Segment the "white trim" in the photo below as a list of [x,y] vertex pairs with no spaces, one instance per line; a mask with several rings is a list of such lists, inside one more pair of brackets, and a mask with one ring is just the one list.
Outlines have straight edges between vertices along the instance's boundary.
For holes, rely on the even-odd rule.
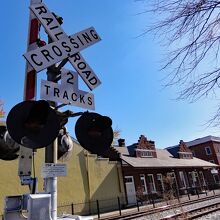
[[[140,180],[142,181],[143,180],[144,181],[144,185],[145,191],[143,191],[144,196],[145,195],[148,194],[146,182],[145,175],[144,174],[140,174]],[[141,186],[142,188],[142,184],[141,182]]]
[[153,150],[150,150],[142,149],[136,149],[136,152],[140,152],[142,154],[140,156],[144,158],[153,158],[154,157],[153,153],[157,151]]
[[127,182],[125,181],[126,184],[129,184],[134,183],[134,177],[132,176],[124,176],[124,180],[125,179],[131,178],[133,180],[131,182]]
[[185,176],[183,171],[179,171],[179,176],[181,181],[181,185],[183,180],[184,186],[181,186],[181,188],[186,188],[186,183]]
[[[207,146],[206,145],[205,150],[206,155],[212,155],[212,151],[210,147],[211,146]],[[207,152],[207,149],[209,149],[210,153]]]
[[[153,185],[153,189],[155,189],[151,191],[151,193],[154,192],[156,192],[156,188],[154,179],[154,175],[152,174],[147,174],[147,176],[151,176],[152,178],[153,183],[152,181]],[[149,182],[148,183],[150,186]]]
[[134,149],[137,151],[142,151],[140,152],[144,151],[157,152],[155,150],[145,149]]
[[203,171],[199,171],[199,178],[202,179],[202,185],[205,186],[206,186],[206,181],[204,177]]
[[[162,186],[162,190],[164,190],[164,188],[163,177],[161,173],[157,173],[157,181],[160,181]],[[160,179],[158,179],[158,176],[160,176]]]
[[[212,174],[213,175],[214,182],[217,183],[215,184],[220,183],[219,175],[217,174]],[[215,180],[214,176],[217,176],[219,181],[216,181],[216,178]]]
[[192,156],[192,152],[177,152],[180,154],[191,154]]

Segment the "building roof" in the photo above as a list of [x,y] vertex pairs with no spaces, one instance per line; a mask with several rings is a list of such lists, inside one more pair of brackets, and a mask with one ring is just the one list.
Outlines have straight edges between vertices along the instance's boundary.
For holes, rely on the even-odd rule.
[[[216,142],[220,142],[220,137],[213,136],[209,135],[210,136],[207,136],[190,141],[184,143],[189,147],[204,143],[211,141]],[[170,149],[176,147],[177,145],[173,146],[171,146],[166,148],[166,149]]]
[[127,163],[133,167],[140,168],[161,168],[190,167],[207,167],[205,168],[214,167],[218,167],[218,165],[199,159],[194,157],[193,159],[182,159],[176,158],[170,153],[165,149],[156,149],[157,154],[157,158],[147,158],[133,157],[135,156],[129,154],[129,147],[131,148],[132,144],[131,146],[125,147],[116,147],[115,149],[121,154],[120,156],[123,161]]

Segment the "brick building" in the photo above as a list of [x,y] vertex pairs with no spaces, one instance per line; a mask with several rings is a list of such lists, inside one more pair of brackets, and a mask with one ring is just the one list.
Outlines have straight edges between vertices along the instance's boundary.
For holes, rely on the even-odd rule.
[[[215,164],[220,165],[220,137],[211,136],[207,136],[205,137],[199,138],[192,141],[186,142],[185,143],[188,148],[192,151],[193,155],[193,156],[198,158]],[[214,183],[219,184],[220,184],[220,175],[218,169],[212,169],[211,176],[209,177]],[[167,148],[167,149],[171,149],[176,147],[177,146],[175,146]]]
[[205,137],[196,139],[192,141],[186,142],[186,144],[192,151],[195,157],[220,165],[220,138],[218,137],[211,136],[207,136]]
[[218,168],[218,166],[212,163],[194,157],[191,151],[182,140],[179,145],[174,148],[174,146],[171,150],[165,149],[156,149],[154,141],[148,140],[145,136],[141,135],[138,142],[129,146],[125,146],[125,142],[124,139],[119,139],[119,144],[115,148],[119,154],[121,159],[122,171],[128,204],[136,203],[136,193],[140,194],[143,196],[153,194],[160,196],[165,191],[166,183],[166,178],[170,178],[178,194],[186,194],[188,189],[196,188],[202,191],[208,185],[209,181],[207,173],[210,173],[210,170]]

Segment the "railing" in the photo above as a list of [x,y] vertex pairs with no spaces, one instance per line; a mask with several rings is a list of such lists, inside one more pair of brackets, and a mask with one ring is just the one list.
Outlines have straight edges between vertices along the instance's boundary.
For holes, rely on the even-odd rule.
[[[124,209],[132,208],[136,208],[136,211],[140,211],[140,207],[144,206],[150,209],[159,208],[165,205],[170,205],[173,201],[180,202],[178,201],[184,202],[210,196],[220,195],[220,188],[219,184],[211,184],[201,187],[189,187],[185,189],[177,190],[173,190],[173,192],[169,194],[164,192],[152,193],[139,197],[136,195],[129,197],[118,197],[104,200],[100,200],[92,201],[84,203],[70,204],[63,205],[58,207],[58,213],[59,215],[67,213],[74,215],[95,215],[100,219],[104,213],[111,212],[121,215]],[[133,200],[133,202],[127,203]]]
[[[83,215],[81,216],[92,215],[96,215],[99,219],[105,213],[109,212],[113,212],[119,215],[121,215],[124,209],[132,208],[136,208],[136,211],[140,211],[140,207],[144,206],[150,209],[159,208],[163,206],[171,203],[171,201],[181,201],[181,202],[198,199],[199,198],[203,198],[207,196],[220,195],[220,184],[208,184],[207,186],[199,187],[190,187],[183,189],[178,190],[174,189],[170,193],[164,192],[151,193],[143,196],[134,195],[131,197],[117,197],[108,199],[96,200],[86,202],[82,203],[76,203],[60,204],[58,207],[58,215],[61,216],[62,214]],[[0,216],[3,220],[3,216]]]
[[62,205],[58,206],[58,215],[66,214],[79,215],[97,215],[99,218],[102,212],[103,213],[104,213],[112,211],[118,211],[120,215],[120,211],[121,209],[126,207],[126,198],[124,197],[116,197],[114,198],[99,200],[91,201],[83,203],[74,203]]

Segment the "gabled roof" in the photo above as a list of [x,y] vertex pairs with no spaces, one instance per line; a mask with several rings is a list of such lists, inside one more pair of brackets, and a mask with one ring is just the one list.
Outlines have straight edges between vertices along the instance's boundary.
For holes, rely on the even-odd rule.
[[179,145],[178,145],[171,147],[165,149],[169,150],[167,151],[173,155],[173,157],[178,158],[179,156],[179,152],[185,152],[192,153],[190,149],[188,148],[186,143],[183,141],[181,139]]
[[[125,162],[133,167],[138,168],[162,168],[189,167],[187,168],[194,167],[203,167],[207,168],[212,167],[218,167],[218,165],[196,158],[190,159],[182,159],[176,158],[170,153],[165,149],[156,149],[157,154],[157,158],[145,158],[135,157],[129,153],[129,151],[127,147],[115,147],[115,148],[120,154],[121,159]],[[134,147],[135,145],[134,145],[129,146],[131,151],[132,146]]]

